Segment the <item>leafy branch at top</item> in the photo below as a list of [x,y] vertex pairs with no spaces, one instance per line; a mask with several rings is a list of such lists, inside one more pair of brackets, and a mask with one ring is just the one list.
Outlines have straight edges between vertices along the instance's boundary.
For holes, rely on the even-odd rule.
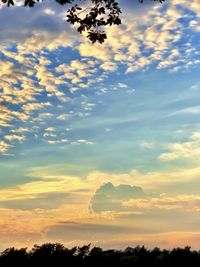
[[[54,0],[61,5],[71,4],[71,7],[67,11],[66,21],[73,25],[77,25],[77,31],[80,33],[86,32],[89,40],[93,43],[98,42],[103,43],[107,37],[107,36],[104,30],[106,26],[121,25],[120,13],[121,15],[121,10],[117,0],[89,0],[87,4],[85,0]],[[33,7],[37,2],[41,2],[44,0],[24,0],[24,7]],[[15,0],[1,0],[3,4],[7,5],[9,7],[15,5]],[[153,0],[161,3],[166,0]],[[144,0],[137,0],[143,4]],[[80,5],[80,2],[84,4],[84,7]]]

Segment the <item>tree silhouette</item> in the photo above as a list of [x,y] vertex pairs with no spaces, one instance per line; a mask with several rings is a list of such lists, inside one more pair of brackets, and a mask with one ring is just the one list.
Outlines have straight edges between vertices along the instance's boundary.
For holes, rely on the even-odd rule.
[[1,253],[0,260],[0,266],[15,266],[17,262],[20,263],[20,266],[27,266],[29,257],[29,255],[26,248],[17,249],[13,247],[5,250]]
[[128,247],[124,250],[118,250],[112,249],[104,250],[99,247],[90,248],[90,244],[79,247],[75,247],[70,249],[59,243],[47,243],[40,246],[36,245],[29,251],[25,248],[17,249],[13,247],[5,250],[0,254],[0,266],[5,267],[9,267],[20,266],[24,267],[47,266],[54,266],[59,267],[63,266],[94,267],[98,267],[103,266],[108,267],[112,266],[119,267],[144,267],[148,266],[159,267],[175,267],[179,266],[184,267],[200,267],[200,251],[191,250],[191,248],[187,246],[184,248],[175,248],[171,250],[161,249],[157,247],[151,250],[148,249],[143,246],[137,246],[134,248]]
[[[77,26],[77,31],[80,33],[86,32],[89,39],[92,43],[98,42],[103,43],[107,37],[105,30],[104,30],[106,26],[121,25],[120,13],[121,15],[121,9],[119,5],[117,0],[89,0],[86,4],[85,0],[55,0],[58,4],[63,5],[70,5],[67,11],[66,21],[73,25],[76,24]],[[44,0],[24,0],[24,7],[34,7],[37,2],[41,2]],[[3,4],[9,7],[15,5],[15,0],[1,0]],[[146,0],[147,1],[151,1],[163,3],[166,0]],[[142,4],[145,0],[137,0]]]

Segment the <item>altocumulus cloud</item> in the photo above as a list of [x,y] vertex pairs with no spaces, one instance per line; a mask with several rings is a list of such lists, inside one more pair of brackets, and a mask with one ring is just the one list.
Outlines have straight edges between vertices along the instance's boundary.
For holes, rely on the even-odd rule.
[[[121,63],[125,68],[122,74],[148,69],[153,63],[157,69],[166,69],[174,71],[199,63],[199,52],[196,44],[192,43],[193,49],[188,49],[183,40],[183,45],[179,44],[185,35],[186,30],[190,30],[191,37],[200,29],[196,26],[199,13],[199,1],[177,0],[176,4],[168,4],[163,8],[157,5],[138,15],[134,8],[131,12],[126,10],[122,29],[119,27],[108,29],[108,38],[104,45],[92,45],[83,38],[73,29],[63,21],[64,15],[63,8],[53,3],[38,4],[34,9],[18,8],[1,8],[0,13],[0,25],[1,57],[0,86],[2,90],[1,100],[12,105],[5,105],[0,113],[0,125],[7,129],[11,126],[15,127],[15,123],[24,123],[24,128],[29,127],[28,123],[32,120],[36,125],[37,114],[40,110],[51,111],[50,102],[53,106],[55,100],[61,105],[69,100],[73,93],[78,90],[88,89],[101,83],[113,72],[120,69]],[[67,61],[57,57],[55,61],[52,55],[55,51],[59,53],[59,49],[67,55],[67,51],[73,52],[74,57]],[[89,103],[83,106],[78,102],[79,108],[77,112],[79,117],[88,115],[87,111],[92,111],[93,107]],[[66,110],[54,110],[55,120],[65,118]],[[48,97],[49,102],[44,102],[43,95]],[[45,124],[44,118],[38,130]],[[182,17],[189,19],[183,24]],[[179,4],[181,4],[186,8],[180,10]],[[78,140],[86,140],[81,135]],[[73,105],[69,102],[69,106],[73,109]],[[48,144],[56,143],[51,140]],[[8,16],[13,19],[8,21]],[[82,57],[77,59],[77,55]]]

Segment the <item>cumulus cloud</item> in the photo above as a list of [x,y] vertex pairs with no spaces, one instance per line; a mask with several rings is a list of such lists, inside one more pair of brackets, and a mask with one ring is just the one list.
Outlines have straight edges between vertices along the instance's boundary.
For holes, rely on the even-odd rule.
[[107,183],[98,188],[93,197],[91,201],[91,207],[95,212],[104,211],[119,210],[123,210],[121,203],[124,201],[134,197],[135,198],[140,198],[145,196],[145,194],[142,189],[141,187],[132,186],[124,184],[121,184],[117,186],[115,186],[111,183]]
[[145,196],[143,190],[139,187],[127,185],[122,184],[115,187],[112,183],[107,183],[103,185],[95,192],[95,193],[91,200],[91,207],[95,212],[106,211],[118,210],[122,210],[121,202],[124,200],[127,200],[134,197],[136,198]]

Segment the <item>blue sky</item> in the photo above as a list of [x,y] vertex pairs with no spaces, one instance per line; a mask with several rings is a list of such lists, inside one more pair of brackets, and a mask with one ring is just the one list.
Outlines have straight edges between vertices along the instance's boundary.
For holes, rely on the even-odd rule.
[[[199,22],[200,6],[198,1],[177,0],[176,3],[141,5],[137,3],[123,2],[122,26],[107,29],[108,38],[103,45],[89,43],[85,36],[81,36],[72,28],[64,22],[65,13],[63,8],[48,2],[38,5],[33,9],[0,7],[0,35],[1,41],[0,64],[0,187],[1,193],[0,204],[1,224],[5,226],[1,235],[4,245],[30,245],[36,242],[59,241],[69,245],[87,242],[100,245],[117,247],[142,243],[153,246],[191,245],[196,248],[200,245],[199,210],[200,193],[199,189],[200,123],[200,86],[199,73],[200,53]],[[92,208],[94,199],[98,199],[98,205],[105,207],[100,211]],[[141,188],[142,196],[135,195],[135,186]],[[180,227],[180,223],[183,219],[187,220],[185,226]],[[114,198],[117,191],[121,197]],[[119,186],[126,184],[125,188]],[[12,16],[12,20],[6,20]]]

